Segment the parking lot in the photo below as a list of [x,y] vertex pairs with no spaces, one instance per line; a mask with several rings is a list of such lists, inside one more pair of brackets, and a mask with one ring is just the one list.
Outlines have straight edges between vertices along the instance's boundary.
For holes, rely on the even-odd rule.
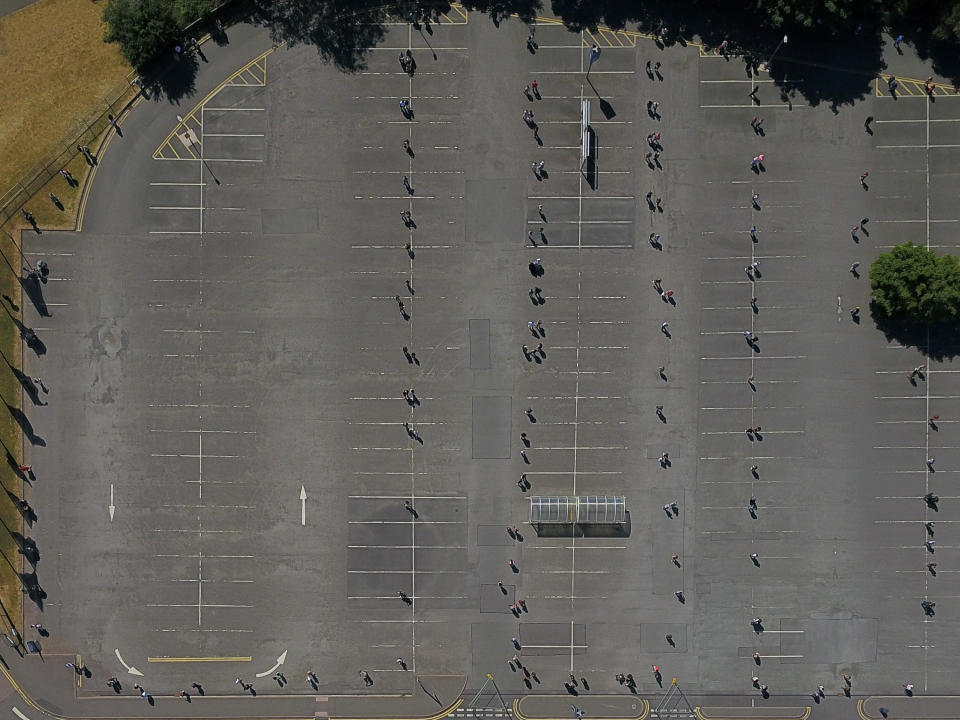
[[[852,673],[856,693],[896,690],[903,681],[940,693],[957,683],[952,656],[953,552],[954,372],[932,336],[930,356],[886,339],[870,319],[868,268],[876,254],[906,238],[952,252],[959,99],[875,96],[837,113],[782,94],[765,79],[696,46],[661,48],[636,33],[573,34],[552,21],[537,22],[534,48],[526,48],[527,26],[461,13],[419,30],[397,23],[354,76],[324,66],[311,48],[262,49],[194,108],[128,123],[127,136],[155,141],[110,145],[93,193],[113,193],[111,213],[92,214],[80,236],[49,232],[30,242],[27,258],[48,258],[54,275],[44,292],[53,317],[27,316],[49,351],[28,364],[56,390],[35,424],[48,443],[33,460],[47,478],[32,489],[44,520],[37,528],[51,600],[41,615],[59,644],[109,675],[135,664],[158,692],[200,677],[212,692],[233,692],[238,675],[267,693],[278,656],[297,693],[308,668],[318,673],[322,693],[413,691],[418,676],[464,673],[474,689],[492,672],[504,693],[560,692],[573,673],[579,692],[626,692],[613,675],[632,672],[640,694],[659,690],[650,666],[694,692],[749,693],[755,673],[774,695],[808,693],[820,683],[839,693],[841,673]],[[624,496],[630,533],[539,534],[527,521],[533,496]],[[592,181],[580,170],[582,100],[591,99],[597,163]],[[659,166],[646,158],[653,132],[662,133]],[[396,57],[410,47],[418,66],[408,75]],[[662,78],[645,73],[646,60],[662,61]],[[942,498],[936,512],[921,500],[931,490]],[[595,41],[602,52],[591,68],[586,52]],[[935,616],[923,617],[924,598],[937,601]],[[539,129],[536,137],[521,115],[529,108]],[[517,654],[533,676],[508,663]],[[540,98],[523,98],[534,79]]]

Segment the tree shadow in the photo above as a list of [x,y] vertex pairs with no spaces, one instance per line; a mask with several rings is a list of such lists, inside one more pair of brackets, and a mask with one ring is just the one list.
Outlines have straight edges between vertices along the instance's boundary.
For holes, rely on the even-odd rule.
[[[863,31],[858,35],[850,32],[841,43],[836,39],[834,28],[811,32],[808,28],[790,35],[789,43],[784,46],[768,70],[771,78],[780,90],[780,101],[792,108],[792,98],[799,95],[811,106],[828,103],[832,112],[838,113],[841,105],[851,105],[873,94],[874,78],[887,67],[882,58],[883,45],[879,30]],[[828,45],[831,49],[829,62],[825,64],[823,50]]]
[[[802,96],[810,106],[826,102],[834,109],[869,95],[874,76],[885,67],[881,58],[883,46],[879,20],[869,15],[865,21],[877,24],[856,28],[865,17],[851,17],[847,23],[827,22],[811,27],[799,27],[771,21],[770,16],[754,4],[686,0],[637,3],[627,0],[552,0],[552,10],[570,31],[595,30],[599,24],[622,30],[629,23],[638,25],[640,31],[652,34],[659,49],[685,44],[684,38],[698,36],[708,48],[717,48],[724,40],[728,41],[727,61],[741,56],[750,74],[763,75],[758,68],[777,52],[769,74],[779,89],[781,101],[790,107],[794,95]],[[948,61],[957,57],[955,46],[952,55],[946,42],[941,50],[943,69],[934,64],[940,74],[946,74]],[[823,49],[831,47],[829,67],[825,67]],[[778,50],[777,46],[784,33],[790,37],[789,42]]]
[[[380,44],[386,33],[386,23],[390,18],[390,6],[368,0],[353,2],[346,0],[303,0],[296,3],[277,3],[261,9],[251,18],[252,23],[266,26],[274,43],[286,43],[291,46],[303,44],[315,46],[323,62],[331,63],[340,71],[357,72],[367,68],[367,56],[370,49]],[[392,6],[394,18],[404,15],[397,6]]]
[[884,333],[886,340],[910,348],[914,348],[936,361],[951,360],[960,353],[960,324],[944,324],[929,326],[917,322],[888,317],[880,312],[875,303],[871,302],[871,317],[878,329]]
[[169,54],[163,53],[143,68],[142,76],[151,79],[144,87],[143,95],[157,103],[165,99],[168,103],[179,105],[181,101],[194,95],[196,91],[196,80],[199,64],[198,56],[191,51],[182,52],[177,59],[171,49]]
[[929,61],[933,72],[948,79],[953,83],[955,92],[960,84],[960,55],[958,55],[955,40],[941,39],[936,28],[943,20],[945,15],[951,11],[951,4],[918,3],[911,14],[902,22],[904,42],[912,47],[922,61]]

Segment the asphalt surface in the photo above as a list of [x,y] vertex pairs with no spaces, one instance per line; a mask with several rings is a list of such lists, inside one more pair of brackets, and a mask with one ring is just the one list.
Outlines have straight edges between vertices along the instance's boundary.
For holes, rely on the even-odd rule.
[[[921,696],[956,689],[954,597],[951,476],[957,457],[948,402],[958,394],[950,364],[898,346],[848,311],[868,304],[868,283],[847,270],[906,238],[953,252],[957,98],[875,97],[836,113],[788,99],[739,63],[680,47],[659,50],[648,40],[605,46],[587,81],[584,39],[550,23],[537,26],[535,52],[524,47],[526,27],[473,16],[448,18],[425,34],[396,24],[363,72],[348,76],[322,64],[311,48],[277,49],[254,28],[232,28],[225,47],[210,45],[189,103],[141,102],[103,148],[80,235],[50,232],[28,239],[26,259],[48,261],[53,273],[42,289],[45,316],[24,296],[24,320],[43,342],[25,353],[28,373],[42,376],[25,453],[37,476],[25,495],[38,514],[31,533],[42,555],[36,569],[47,598],[27,605],[23,627],[42,621],[44,657],[6,658],[24,692],[60,715],[144,710],[126,665],[169,714],[252,715],[269,698],[271,716],[431,714],[463,692],[465,708],[499,706],[488,672],[505,699],[544,692],[543,717],[567,710],[628,715],[636,701],[613,675],[629,672],[655,708],[674,677],[697,706],[812,708],[823,715],[855,713],[856,699],[842,697],[842,672],[853,676],[853,696],[898,692],[909,681]],[[527,523],[531,496],[625,496],[630,523],[557,536]],[[597,161],[586,178],[580,167],[580,113],[590,98]],[[203,684],[205,710],[171,696],[192,682]],[[660,167],[648,168],[646,135],[662,132]],[[896,73],[926,77],[918,60],[892,57]],[[79,683],[63,664],[78,654],[92,674]],[[411,77],[401,70],[396,54],[411,46],[418,65]],[[878,706],[906,717],[924,697]],[[935,555],[926,548],[924,522],[935,518]],[[931,488],[942,497],[936,514],[919,499]],[[646,77],[645,60],[662,61],[662,79]],[[542,147],[520,116],[532,107]],[[527,102],[520,91],[535,78],[541,98]],[[103,683],[113,674],[123,679],[120,700]],[[316,697],[303,680],[311,668],[320,678]],[[925,619],[918,603],[935,599],[937,615]],[[905,373],[923,362],[928,372],[911,384]],[[399,99],[412,98],[413,118],[400,115]],[[818,705],[809,695],[820,683],[830,696]],[[526,322],[540,319],[545,333],[535,339]],[[647,100],[660,102],[660,120],[647,115]],[[751,172],[750,159],[763,152],[763,170]],[[750,688],[754,673],[772,697]],[[234,681],[253,683],[255,702]],[[659,277],[672,302],[650,286]],[[763,137],[749,126],[762,115]]]
[[11,14],[35,2],[35,0],[0,0],[0,17]]

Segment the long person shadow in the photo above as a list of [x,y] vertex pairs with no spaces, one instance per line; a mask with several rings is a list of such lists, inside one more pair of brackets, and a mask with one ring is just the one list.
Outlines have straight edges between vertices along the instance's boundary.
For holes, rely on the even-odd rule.
[[6,304],[2,305],[11,321],[17,328],[22,339],[26,342],[27,346],[35,352],[38,357],[46,353],[46,347],[33,330],[27,326],[11,313]]
[[30,376],[24,373],[18,368],[11,364],[2,351],[0,351],[0,356],[17,379],[20,384],[35,406],[43,406],[49,404],[44,402],[40,399],[39,390]]
[[24,412],[21,409],[10,404],[3,397],[3,401],[13,419],[20,427],[23,434],[32,445],[45,447],[47,443],[43,438],[37,435],[31,422]]
[[0,523],[9,534],[17,545],[19,554],[23,555],[31,565],[35,568],[40,559],[40,553],[35,540],[11,529],[6,523],[0,520]]
[[9,499],[18,510],[23,517],[28,526],[31,528],[38,518],[34,510],[14,493],[7,489],[6,493]]
[[27,595],[42,611],[47,594],[40,584],[35,570],[20,573],[5,553],[0,552],[0,555],[7,564],[16,574],[21,583],[21,587],[22,593]]
[[23,292],[31,301],[40,315],[44,317],[51,317],[51,314],[43,296],[42,287],[40,280],[32,276],[25,277],[21,276],[19,280]]

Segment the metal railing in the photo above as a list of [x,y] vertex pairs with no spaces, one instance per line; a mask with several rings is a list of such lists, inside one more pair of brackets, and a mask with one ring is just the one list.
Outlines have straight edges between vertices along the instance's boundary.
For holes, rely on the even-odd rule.
[[[0,197],[0,226],[8,221],[64,167],[78,154],[78,147],[90,144],[104,132],[109,125],[108,115],[112,115],[119,121],[121,114],[143,90],[144,84],[136,71],[131,71],[126,77],[97,102],[95,106],[83,117],[77,120],[58,142],[36,163],[23,174],[19,180]],[[223,14],[227,6],[236,5],[235,0],[223,0],[204,16],[192,22],[180,31],[184,36],[191,36],[204,22],[208,22]]]
[[18,181],[0,197],[0,224],[5,223],[15,214],[78,154],[77,147],[93,143],[109,125],[108,114],[118,119],[124,110],[137,94],[141,93],[140,80],[136,72],[131,72],[99,101],[85,116],[77,120],[58,142],[36,163],[25,172]]

